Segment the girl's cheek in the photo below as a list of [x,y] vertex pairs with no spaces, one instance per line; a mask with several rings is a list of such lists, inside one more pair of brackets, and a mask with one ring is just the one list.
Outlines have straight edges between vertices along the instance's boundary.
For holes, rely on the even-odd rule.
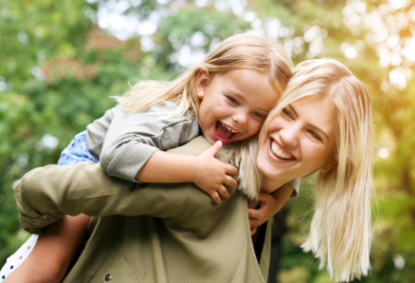
[[264,121],[254,120],[253,125],[253,130],[255,134],[259,132],[260,131]]

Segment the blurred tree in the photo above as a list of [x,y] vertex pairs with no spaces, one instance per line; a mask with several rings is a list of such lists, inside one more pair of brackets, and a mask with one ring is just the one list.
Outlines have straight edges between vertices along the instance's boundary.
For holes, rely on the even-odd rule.
[[96,6],[78,0],[62,3],[47,0],[34,2],[28,1],[1,1],[0,6],[0,52],[1,56],[0,71],[0,135],[2,139],[0,147],[0,170],[2,177],[0,184],[0,224],[2,228],[0,232],[0,260],[13,251],[20,242],[16,241],[14,245],[7,245],[18,228],[17,213],[13,199],[12,183],[20,176],[29,169],[46,164],[57,157],[56,138],[46,134],[54,132],[58,128],[60,119],[56,117],[60,109],[53,109],[43,106],[48,103],[43,95],[47,90],[47,85],[44,79],[44,74],[39,66],[43,64],[47,58],[58,56],[69,58],[73,57],[82,45],[84,35],[92,26],[91,20],[81,10],[94,10]]
[[[0,2],[0,172],[0,263],[17,248],[27,235],[20,232],[11,184],[31,168],[57,162],[59,153],[77,133],[115,103],[111,96],[122,94],[139,79],[170,80],[183,70],[199,61],[223,39],[235,33],[247,31],[279,39],[296,63],[306,59],[321,57],[342,58],[355,74],[364,81],[372,95],[376,138],[375,183],[381,215],[375,225],[372,274],[362,282],[414,282],[415,250],[414,158],[412,153],[415,143],[413,124],[414,102],[415,6],[410,1],[362,0],[337,1],[312,0],[238,0],[234,1],[216,0],[77,0],[62,2],[50,1],[7,0]],[[289,217],[290,229],[283,242],[280,282],[301,282],[331,282],[326,272],[318,270],[318,263],[303,253],[298,246],[304,241],[312,204],[312,180],[304,184],[299,198],[291,201]]]

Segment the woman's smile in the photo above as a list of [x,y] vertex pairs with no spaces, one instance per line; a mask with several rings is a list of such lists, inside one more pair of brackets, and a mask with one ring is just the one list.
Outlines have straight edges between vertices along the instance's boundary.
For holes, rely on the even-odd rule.
[[267,178],[280,181],[284,183],[299,177],[308,175],[327,163],[329,157],[334,146],[335,108],[333,102],[329,99],[319,96],[312,96],[299,99],[283,108],[282,111],[271,117],[268,125],[268,129],[261,131],[258,146],[257,166],[263,174],[263,178]]
[[282,148],[282,146],[278,144],[278,142],[272,138],[271,137],[269,142],[270,146],[270,150],[273,156],[275,156],[277,160],[287,161],[291,161],[295,160],[295,156],[292,154],[287,150]]

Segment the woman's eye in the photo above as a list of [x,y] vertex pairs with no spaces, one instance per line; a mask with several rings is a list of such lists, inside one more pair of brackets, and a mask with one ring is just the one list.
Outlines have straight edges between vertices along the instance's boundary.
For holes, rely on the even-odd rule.
[[233,104],[238,105],[239,104],[237,100],[232,97],[228,96],[227,95],[227,99]]
[[293,116],[291,112],[286,108],[285,107],[282,111],[283,114],[290,119],[293,120],[294,117]]
[[319,141],[323,141],[322,140],[319,134],[314,131],[309,131],[310,135],[315,139]]

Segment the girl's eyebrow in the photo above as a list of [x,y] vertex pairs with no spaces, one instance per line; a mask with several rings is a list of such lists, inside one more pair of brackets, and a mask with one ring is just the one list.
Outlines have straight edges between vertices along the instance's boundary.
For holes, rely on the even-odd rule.
[[[326,132],[318,127],[312,124],[308,123],[307,124],[307,125],[316,130],[322,133],[326,136],[327,140],[329,141],[330,139]],[[290,109],[295,115],[297,117],[299,116],[294,107],[290,104],[286,107],[290,108]]]
[[[244,102],[246,102],[247,99],[246,99],[244,95],[239,92],[234,90],[230,90],[231,94],[232,94],[238,98],[240,100]],[[267,113],[271,110],[264,107],[258,107],[256,110],[260,112],[264,112],[264,114],[269,114]]]

